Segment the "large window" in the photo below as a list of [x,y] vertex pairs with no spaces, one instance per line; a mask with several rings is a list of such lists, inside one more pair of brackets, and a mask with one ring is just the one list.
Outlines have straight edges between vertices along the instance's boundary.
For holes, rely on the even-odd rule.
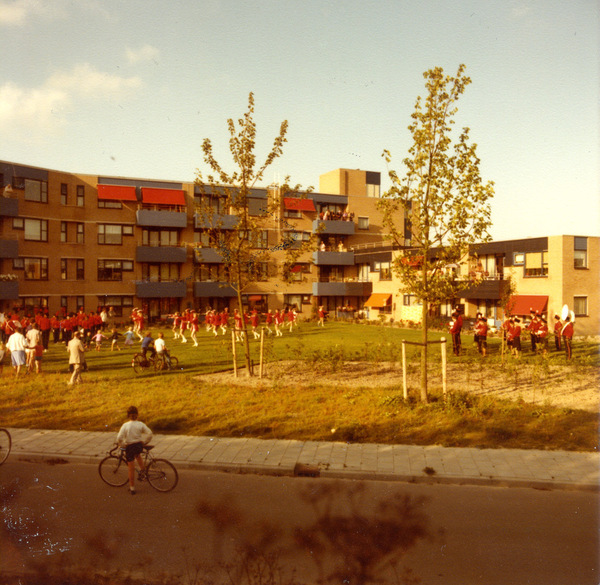
[[123,230],[123,226],[119,225],[109,224],[98,224],[98,244],[113,245],[122,245]]
[[123,272],[133,271],[133,260],[98,259],[97,281],[123,281]]
[[25,280],[48,280],[48,258],[23,258],[25,274]]
[[123,317],[123,309],[130,309],[133,305],[133,296],[125,296],[99,295],[97,305],[100,306],[113,307],[114,312],[117,317]]
[[61,221],[60,228],[60,240],[62,243],[75,242],[79,244],[84,244],[84,223],[78,222],[73,222]]
[[39,219],[24,219],[24,239],[31,241],[39,241],[48,242],[48,221]]
[[574,237],[574,268],[580,269],[588,267],[587,248],[587,237]]
[[534,277],[547,276],[548,274],[547,252],[529,252],[525,254],[524,263],[524,277]]
[[380,274],[379,279],[381,281],[388,281],[392,280],[391,263],[389,262],[380,262],[379,271]]
[[99,199],[98,200],[98,208],[115,209],[122,209],[122,202],[117,200]]
[[588,305],[586,296],[575,296],[573,305],[574,307],[574,312],[576,316],[588,316]]
[[47,203],[48,201],[48,184],[46,181],[42,181],[27,179],[24,180],[25,200],[28,201]]
[[178,230],[169,230],[147,229],[143,229],[142,244],[145,246],[157,247],[166,246],[178,246]]
[[176,281],[180,280],[180,264],[176,263],[144,263],[142,266],[142,277],[144,281],[159,282],[163,282]]
[[369,218],[367,217],[358,217],[358,229],[364,230],[368,230],[369,228]]
[[197,276],[200,282],[226,282],[228,279],[227,269],[225,266],[218,264],[198,264],[198,269]]

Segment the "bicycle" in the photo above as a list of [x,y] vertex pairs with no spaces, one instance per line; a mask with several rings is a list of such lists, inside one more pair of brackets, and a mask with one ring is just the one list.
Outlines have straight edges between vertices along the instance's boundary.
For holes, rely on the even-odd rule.
[[[155,489],[160,492],[168,492],[174,489],[178,482],[178,472],[172,463],[165,459],[159,458],[154,458],[151,452],[153,445],[144,445],[143,454],[145,469],[143,471],[136,468],[138,481],[146,481]],[[125,455],[125,449],[116,445],[109,451],[107,456],[99,463],[98,471],[101,478],[104,482],[113,487],[122,487],[128,483],[128,465]]]
[[12,443],[11,435],[7,429],[0,428],[0,465],[4,463],[10,454]]
[[154,360],[154,367],[155,371],[159,372],[165,370],[174,370],[178,368],[179,363],[177,357],[169,355],[171,353],[163,353],[165,354],[158,353]]
[[137,353],[133,356],[131,365],[136,373],[140,374],[147,370],[155,368],[155,358],[151,356],[144,357],[141,353]]

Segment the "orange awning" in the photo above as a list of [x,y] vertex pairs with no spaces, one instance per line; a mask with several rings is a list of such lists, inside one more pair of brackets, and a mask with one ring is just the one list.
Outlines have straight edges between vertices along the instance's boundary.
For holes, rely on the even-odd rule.
[[514,295],[510,297],[507,307],[507,314],[514,316],[522,316],[529,315],[532,310],[538,313],[543,313],[547,310],[548,296],[544,295]]
[[130,201],[137,201],[136,192],[136,188],[133,186],[127,186],[111,185],[97,184],[98,195],[98,199],[107,200]]
[[152,204],[186,206],[184,190],[151,188],[142,188],[142,199],[143,203]]
[[387,306],[391,298],[391,294],[379,293],[373,293],[365,303],[364,307],[375,307],[373,308],[383,307]]
[[310,211],[316,211],[314,203],[311,199],[303,198],[284,198],[284,204],[285,208],[289,210]]

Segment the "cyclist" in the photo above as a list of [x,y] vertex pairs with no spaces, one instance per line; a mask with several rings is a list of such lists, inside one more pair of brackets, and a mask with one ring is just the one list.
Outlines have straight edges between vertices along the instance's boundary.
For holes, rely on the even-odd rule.
[[154,340],[150,331],[147,331],[144,336],[142,340],[141,347],[141,351],[143,359],[146,360],[146,354],[149,349],[150,351],[150,355],[152,358],[156,355],[156,351],[154,347]]
[[166,343],[164,339],[164,334],[160,331],[157,338],[154,343],[154,348],[156,351],[158,357],[162,358],[169,368],[171,368],[171,363],[170,356],[169,352],[166,347]]
[[137,460],[139,466],[142,473],[145,471],[144,461],[141,455],[144,445],[149,443],[152,438],[152,431],[142,422],[138,420],[138,410],[136,406],[130,406],[127,411],[127,416],[129,420],[122,425],[117,436],[117,442],[121,448],[125,448],[126,459],[128,464],[129,486],[131,495],[135,495],[135,461]]

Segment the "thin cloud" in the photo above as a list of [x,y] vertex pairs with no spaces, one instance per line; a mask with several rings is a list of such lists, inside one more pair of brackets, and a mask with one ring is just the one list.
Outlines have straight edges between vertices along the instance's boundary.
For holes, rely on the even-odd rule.
[[156,61],[160,54],[160,50],[150,45],[147,44],[136,50],[128,47],[126,50],[126,56],[128,63],[132,65],[142,62],[152,61]]
[[0,1],[0,25],[21,25],[25,23],[32,14],[41,13],[47,10],[42,2],[36,2],[33,0],[20,0],[6,1]]
[[76,66],[70,71],[54,73],[42,86],[35,88],[23,88],[11,82],[7,82],[0,86],[0,124],[6,128],[10,126],[21,128],[25,127],[42,132],[49,132],[57,129],[67,123],[66,112],[71,109],[82,99],[107,100],[129,95],[144,85],[140,77],[121,77],[96,70],[90,65],[85,63]]

